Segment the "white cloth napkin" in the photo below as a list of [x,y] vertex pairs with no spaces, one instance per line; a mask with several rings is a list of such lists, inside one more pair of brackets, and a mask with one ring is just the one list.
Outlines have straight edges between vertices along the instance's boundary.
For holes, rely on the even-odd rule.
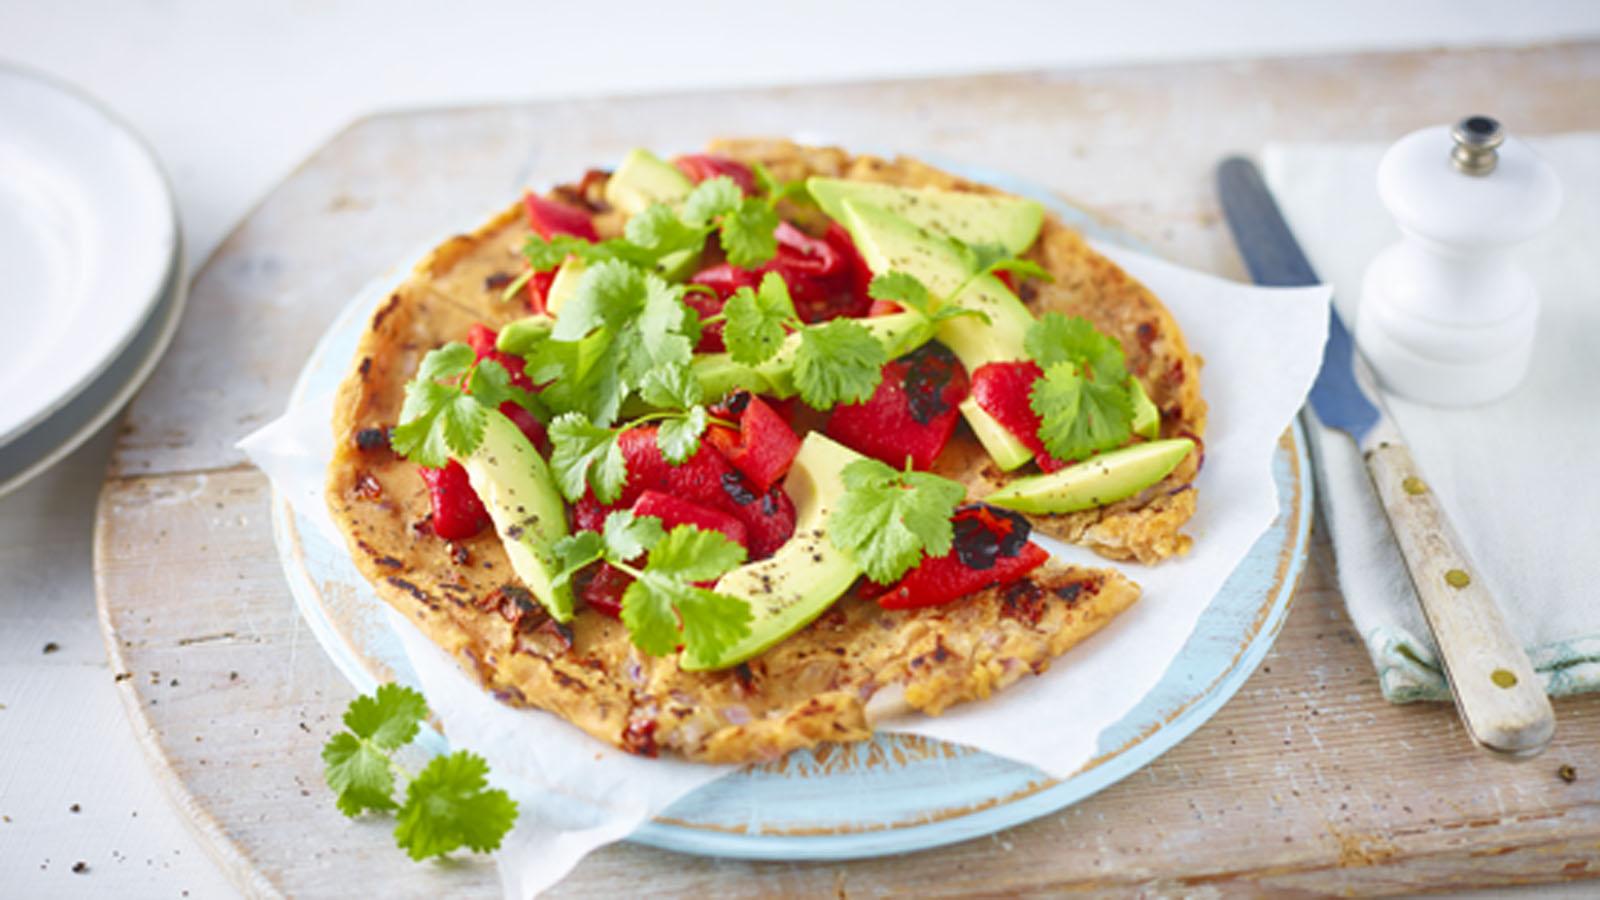
[[[1119,566],[1145,589],[1140,602],[1041,676],[1030,677],[982,703],[962,705],[937,718],[915,716],[879,723],[879,728],[939,738],[1023,762],[1059,778],[1075,773],[1097,750],[1100,733],[1123,718],[1160,680],[1215,594],[1276,515],[1278,504],[1271,468],[1277,440],[1303,402],[1315,372],[1326,327],[1327,288],[1266,289],[1225,281],[1118,248],[1100,247],[1166,302],[1205,361],[1201,387],[1210,406],[1205,465],[1199,477],[1200,509],[1188,528],[1196,542],[1189,556],[1153,567]],[[695,787],[728,772],[727,768],[635,758],[594,740],[553,716],[502,706],[484,693],[446,656],[396,614],[392,618],[426,696],[454,746],[470,747],[488,758],[496,780],[521,803],[522,816],[497,857],[507,896],[528,897],[561,880],[589,851],[627,835]],[[322,508],[322,482],[332,443],[329,427],[333,382],[307,376],[284,415],[239,444],[296,511],[339,547],[344,542]],[[335,324],[317,354],[336,353],[347,359],[369,311],[395,284],[392,278],[373,283]],[[1114,565],[1092,554],[1045,539],[1041,541],[1066,559],[1094,566]],[[345,364],[321,366],[316,356],[306,370],[343,373]],[[351,589],[371,592],[352,570]]]
[[[1557,170],[1566,191],[1564,208],[1551,230],[1519,249],[1520,258],[1540,288],[1543,304],[1530,374],[1512,395],[1491,405],[1462,410],[1439,409],[1387,396],[1394,419],[1552,695],[1600,689],[1600,481],[1592,461],[1600,445],[1600,168],[1600,133],[1531,138],[1530,143]],[[1319,469],[1319,489],[1337,557],[1338,576],[1351,618],[1367,644],[1386,698],[1396,702],[1449,697],[1429,633],[1396,546],[1353,444],[1345,435],[1308,424]],[[1264,149],[1265,175],[1319,275],[1335,287],[1335,303],[1348,325],[1355,322],[1366,263],[1400,235],[1376,194],[1376,169],[1386,144],[1281,144]]]

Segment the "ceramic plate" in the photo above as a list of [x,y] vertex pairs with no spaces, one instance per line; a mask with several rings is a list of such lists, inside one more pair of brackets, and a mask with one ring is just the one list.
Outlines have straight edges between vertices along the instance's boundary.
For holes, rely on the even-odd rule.
[[61,407],[20,435],[0,446],[0,496],[7,494],[73,451],[115,416],[151,374],[176,332],[186,300],[186,284],[183,278],[183,253],[178,254],[160,301],[128,345],[98,376]]
[[[967,748],[913,736],[884,734],[870,741],[795,752],[773,763],[748,767],[689,794],[629,839],[680,852],[757,859],[847,859],[919,850],[985,835],[1061,809],[1131,774],[1192,733],[1235,693],[1266,654],[1282,624],[1305,558],[1311,501],[1303,436],[1297,422],[1280,441],[1272,466],[1279,499],[1277,517],[1202,614],[1195,630],[1158,683],[1126,717],[1100,735],[1098,754],[1070,778],[1054,779],[1026,765]],[[382,603],[357,572],[342,542],[334,543],[279,496],[274,502],[274,536],[295,600],[320,643],[348,679],[363,693],[393,678],[415,684],[397,637],[389,630]],[[289,402],[329,394],[343,378],[371,310],[393,285],[385,280],[353,299],[312,354]],[[1104,239],[1125,242],[1041,189],[968,167],[946,167],[1040,200],[1070,222]]]
[[0,66],[0,273],[4,273],[4,329],[0,331],[0,447],[5,445],[68,404],[128,348],[164,297],[178,256],[178,231],[171,193],[153,156],[133,133],[84,95],[31,73]]

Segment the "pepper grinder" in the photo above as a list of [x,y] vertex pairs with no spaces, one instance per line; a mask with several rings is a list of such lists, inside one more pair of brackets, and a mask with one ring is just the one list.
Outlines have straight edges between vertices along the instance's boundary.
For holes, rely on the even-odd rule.
[[1403,232],[1403,239],[1380,253],[1366,270],[1357,320],[1357,340],[1385,388],[1409,399],[1441,406],[1471,406],[1498,399],[1515,389],[1527,371],[1538,318],[1539,298],[1531,278],[1512,258],[1511,249],[1549,226],[1560,209],[1562,190],[1552,168],[1523,142],[1505,134],[1497,120],[1476,114],[1452,126],[1430,127],[1407,135],[1386,152],[1377,171],[1379,196]]

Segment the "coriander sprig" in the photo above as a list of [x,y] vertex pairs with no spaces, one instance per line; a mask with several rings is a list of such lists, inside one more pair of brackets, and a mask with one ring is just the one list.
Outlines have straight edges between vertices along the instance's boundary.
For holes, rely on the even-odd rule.
[[841,318],[818,324],[807,324],[797,316],[786,282],[776,272],[767,272],[756,290],[743,286],[730,297],[724,307],[725,323],[723,337],[734,362],[757,366],[774,358],[787,342],[790,333],[799,334],[793,362],[794,383],[803,401],[815,409],[827,409],[839,403],[858,403],[870,398],[881,380],[882,368],[889,359],[881,343],[858,321]]
[[[480,756],[464,749],[434,759],[413,776],[395,761],[393,754],[415,738],[427,713],[426,699],[414,689],[387,683],[370,695],[358,696],[350,703],[342,719],[347,729],[332,735],[324,745],[325,779],[336,795],[336,805],[346,816],[354,817],[365,811],[396,813],[395,843],[417,861],[465,847],[479,853],[496,850],[518,816],[518,805],[503,790],[487,787],[488,763]],[[395,803],[396,774],[407,779],[404,804]]]
[[698,584],[715,580],[745,561],[746,550],[719,532],[682,524],[666,531],[659,519],[618,509],[607,516],[602,532],[584,531],[565,537],[554,546],[561,568],[555,580],[558,585],[567,583],[578,570],[602,559],[634,578],[622,596],[621,619],[633,643],[647,654],[664,657],[682,646],[692,657],[711,658],[748,636],[752,615],[747,601],[703,588]]
[[1132,435],[1136,399],[1120,342],[1098,331],[1087,319],[1048,312],[1031,326],[1025,338],[1025,350],[1044,372],[1030,393],[1030,406],[1042,418],[1038,436],[1051,455],[1062,460],[1079,460],[1126,443]]
[[392,430],[391,446],[398,453],[419,464],[433,468],[444,467],[452,457],[461,458],[473,453],[482,439],[487,413],[509,400],[540,416],[543,408],[531,393],[512,384],[506,368],[492,359],[477,360],[471,347],[458,341],[429,352],[423,359],[416,377],[407,384],[399,424]]
[[560,490],[572,502],[582,496],[587,484],[602,503],[614,502],[624,489],[628,473],[618,441],[624,432],[647,424],[658,423],[656,442],[664,458],[672,465],[682,465],[699,451],[702,435],[711,423],[737,429],[737,424],[713,417],[702,403],[702,389],[686,365],[671,365],[649,372],[639,387],[639,398],[656,409],[616,427],[597,424],[580,411],[568,412],[554,419],[549,430],[552,447],[550,464]]
[[953,539],[952,515],[965,496],[965,489],[960,483],[928,473],[912,471],[908,457],[906,470],[899,471],[875,459],[859,459],[846,466],[841,474],[847,491],[827,520],[827,533],[836,547],[854,558],[872,580],[884,585],[895,581],[927,557],[942,556],[950,551]]

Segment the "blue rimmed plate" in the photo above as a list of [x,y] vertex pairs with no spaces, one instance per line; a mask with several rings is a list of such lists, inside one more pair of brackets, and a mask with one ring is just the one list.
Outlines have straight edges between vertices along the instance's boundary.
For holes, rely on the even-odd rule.
[[[688,853],[758,859],[847,859],[919,850],[989,834],[1064,808],[1133,773],[1192,733],[1233,696],[1266,654],[1280,628],[1305,559],[1312,502],[1303,437],[1296,422],[1280,441],[1271,466],[1279,503],[1276,517],[1207,607],[1192,634],[1153,689],[1123,719],[1100,734],[1097,754],[1072,776],[1058,780],[1025,765],[971,749],[915,736],[881,735],[871,741],[795,752],[774,763],[748,767],[699,789],[635,832],[632,841]],[[274,504],[274,535],[290,584],[305,619],[336,665],[362,692],[392,678],[415,683],[398,639],[389,629],[383,605],[356,570],[342,543],[333,542],[280,497]],[[297,383],[290,405],[330,393],[343,378],[370,311],[393,285],[382,280],[352,300],[316,348]],[[1106,240],[1128,243],[1043,190],[992,173],[949,167],[1041,201],[1071,223]]]

